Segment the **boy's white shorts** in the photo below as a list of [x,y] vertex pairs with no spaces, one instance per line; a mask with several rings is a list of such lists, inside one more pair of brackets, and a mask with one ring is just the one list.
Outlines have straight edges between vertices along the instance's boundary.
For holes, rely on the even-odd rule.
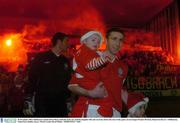
[[[93,118],[98,117],[103,117],[103,116],[99,114],[97,110],[98,110],[99,106],[100,105],[95,105],[89,104],[88,106],[87,113],[87,117],[95,117]],[[118,118],[121,117],[121,113],[115,109],[113,107],[113,116],[112,117],[116,118],[114,117]]]

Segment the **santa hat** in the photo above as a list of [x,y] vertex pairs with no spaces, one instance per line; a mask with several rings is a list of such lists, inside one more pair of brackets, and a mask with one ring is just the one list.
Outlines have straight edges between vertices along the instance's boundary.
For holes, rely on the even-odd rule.
[[147,103],[149,102],[149,98],[147,97],[143,97],[145,96],[141,93],[137,93],[133,92],[134,93],[130,93],[128,96],[128,103],[127,101],[128,112],[134,114],[134,113],[141,105],[145,105],[145,108],[147,108]]
[[102,44],[103,38],[101,33],[97,31],[90,31],[88,32],[81,37],[80,40],[81,45],[82,44],[84,40],[95,34],[97,34],[100,38],[100,46]]

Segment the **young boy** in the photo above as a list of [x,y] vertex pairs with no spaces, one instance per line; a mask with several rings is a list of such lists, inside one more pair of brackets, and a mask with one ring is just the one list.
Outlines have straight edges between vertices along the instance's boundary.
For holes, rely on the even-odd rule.
[[148,104],[149,100],[147,97],[143,97],[145,96],[141,93],[137,93],[133,92],[134,93],[129,93],[128,97],[127,108],[128,106],[128,111],[129,113],[127,117],[146,117],[145,112],[146,109]]
[[[82,45],[75,55],[74,59],[73,60],[73,69],[75,70],[75,74],[73,75],[69,86],[80,85],[80,86],[89,90],[90,90],[94,89],[96,85],[100,82],[101,78],[100,77],[100,72],[101,66],[105,65],[110,59],[110,55],[109,57],[108,54],[99,55],[100,52],[97,51],[100,46],[102,42],[102,34],[96,31],[90,31],[81,37],[81,41],[80,39]],[[87,109],[88,111],[88,106],[89,104],[100,105],[100,107],[98,109],[98,113],[103,116],[106,117],[111,117],[112,115],[112,104],[107,100],[112,100],[108,96],[103,99],[100,100],[96,99],[92,99],[82,96],[80,96],[78,100],[75,104],[73,108],[71,113],[71,117],[86,117]]]

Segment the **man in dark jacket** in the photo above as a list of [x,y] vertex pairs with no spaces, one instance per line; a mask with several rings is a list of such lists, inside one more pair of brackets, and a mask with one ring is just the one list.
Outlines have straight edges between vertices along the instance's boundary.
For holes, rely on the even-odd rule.
[[[34,116],[38,116],[43,117],[43,116],[56,117],[66,117],[67,115],[67,111],[66,100],[68,96],[69,93],[67,87],[69,81],[71,77],[71,68],[68,59],[62,54],[67,50],[68,46],[68,37],[65,33],[57,32],[53,37],[51,41],[52,41],[52,49],[48,51],[37,54],[37,55],[34,59],[30,65],[29,76],[29,82],[27,86],[26,92],[27,94],[26,103],[26,107],[23,111],[25,115],[31,115],[34,113],[34,109],[35,107],[35,112]],[[35,106],[34,108],[31,100],[32,100],[33,95],[35,95]]]

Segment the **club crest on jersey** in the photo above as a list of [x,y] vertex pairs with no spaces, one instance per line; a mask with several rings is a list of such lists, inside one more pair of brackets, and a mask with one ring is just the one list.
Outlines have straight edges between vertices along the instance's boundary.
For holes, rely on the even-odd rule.
[[68,64],[66,62],[64,65],[64,69],[67,70],[68,68]]
[[123,73],[123,72],[122,68],[118,68],[118,76],[121,77],[122,77]]
[[49,61],[45,61],[44,64],[48,64],[52,62]]

